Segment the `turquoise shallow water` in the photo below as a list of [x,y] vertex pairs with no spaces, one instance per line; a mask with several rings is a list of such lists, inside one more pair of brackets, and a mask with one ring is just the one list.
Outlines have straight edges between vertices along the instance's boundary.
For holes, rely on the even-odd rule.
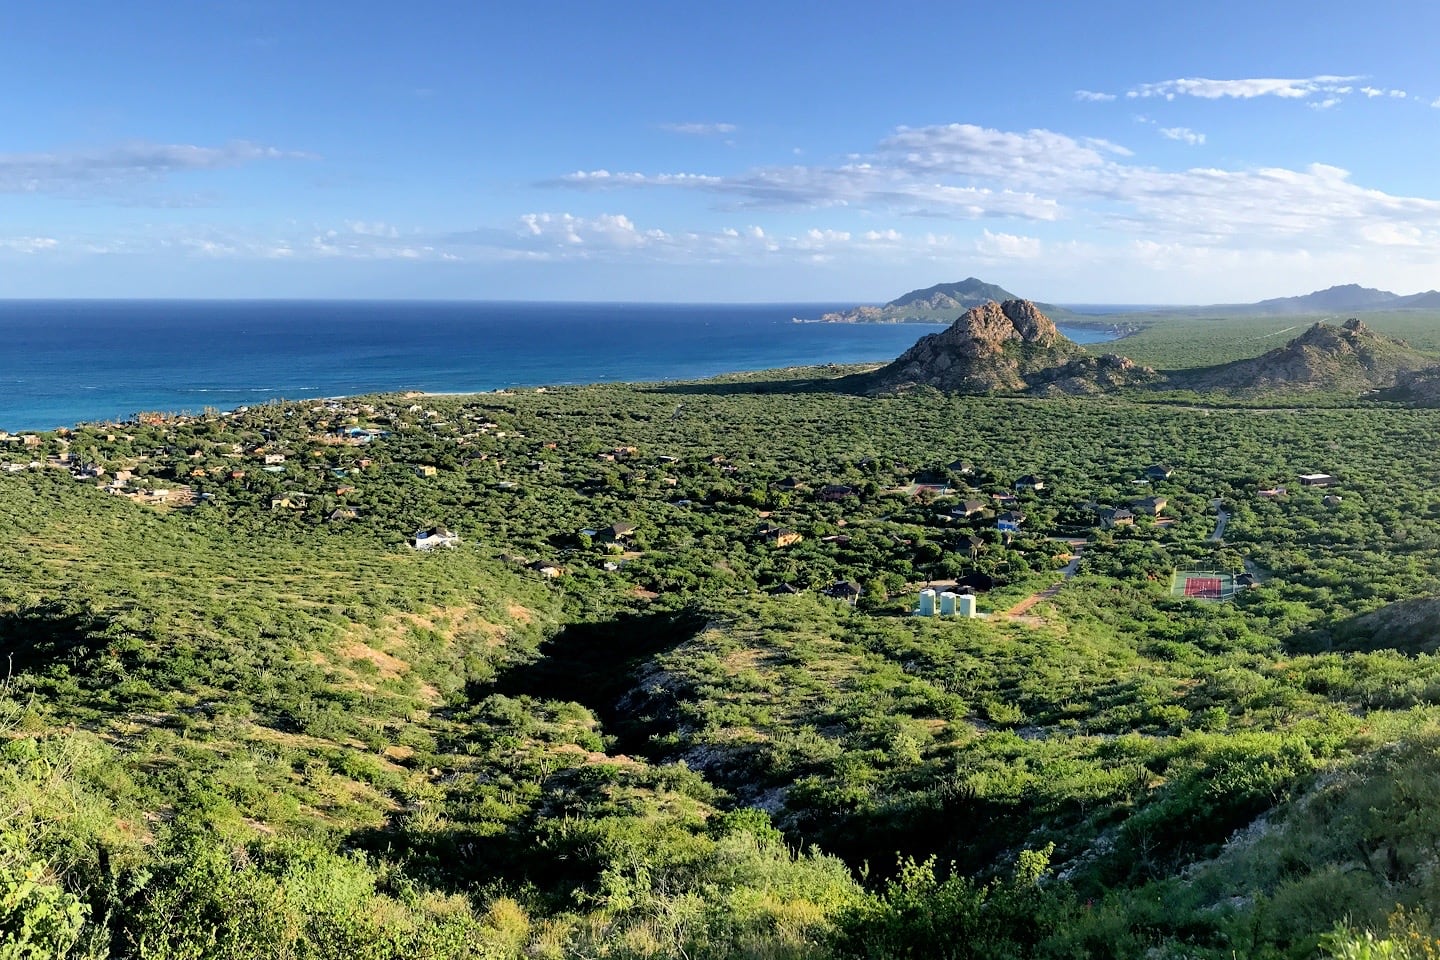
[[[840,304],[709,305],[393,302],[239,301],[0,301],[0,429],[46,429],[81,421],[127,418],[142,410],[197,411],[209,406],[224,409],[271,400],[401,390],[464,392],[519,386],[699,378],[724,372],[827,363],[888,360],[940,325],[797,324],[792,316],[813,317]],[[1099,330],[1064,330],[1082,343],[1108,339]]]

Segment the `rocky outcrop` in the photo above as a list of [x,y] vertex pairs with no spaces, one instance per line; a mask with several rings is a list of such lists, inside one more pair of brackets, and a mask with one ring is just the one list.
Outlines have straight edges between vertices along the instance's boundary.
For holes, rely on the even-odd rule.
[[829,323],[868,323],[921,322],[923,318],[913,313],[905,311],[894,312],[889,305],[882,307],[864,305],[841,312],[827,312],[820,317],[818,322]]
[[1117,356],[1094,357],[1059,333],[1053,322],[1032,302],[1012,298],[1002,303],[990,302],[969,309],[945,331],[925,337],[889,365],[862,378],[861,389],[870,393],[896,392],[917,387],[930,387],[956,393],[1033,392],[1061,394],[1086,394],[1156,379],[1154,371]]
[[1393,387],[1380,391],[1377,398],[1407,404],[1412,406],[1429,408],[1440,407],[1440,366],[1433,366],[1428,368],[1402,375]]
[[1394,386],[1404,376],[1433,365],[1434,361],[1409,347],[1404,341],[1377,335],[1358,319],[1350,319],[1338,328],[1320,321],[1285,345],[1256,358],[1176,374],[1175,385],[1201,390],[1216,389],[1244,392],[1277,391],[1363,391]]
[[988,302],[968,310],[945,331],[924,337],[895,361],[871,375],[871,392],[885,392],[916,386],[931,386],[947,391],[973,393],[1025,389],[1025,374],[1066,362],[1080,349],[1061,336],[1053,323],[1029,301],[1009,299],[1003,303]]
[[1027,393],[1039,396],[1079,396],[1099,394],[1122,388],[1158,384],[1164,379],[1155,369],[1137,364],[1129,358],[1114,354],[1087,356],[1070,361],[1062,366],[1043,371],[1029,378]]

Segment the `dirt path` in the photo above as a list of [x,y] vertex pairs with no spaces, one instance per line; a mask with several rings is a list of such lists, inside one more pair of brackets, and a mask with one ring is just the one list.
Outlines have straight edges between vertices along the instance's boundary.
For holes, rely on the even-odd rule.
[[1211,501],[1211,505],[1217,510],[1217,519],[1215,528],[1210,538],[1210,542],[1222,542],[1225,530],[1230,515],[1223,508],[1222,501],[1218,499]]
[[1070,561],[1061,571],[1062,579],[1049,587],[1024,599],[1004,613],[1005,617],[1013,619],[1024,618],[1028,611],[1040,602],[1053,598],[1067,581],[1073,577],[1078,570],[1083,546],[1076,544]]

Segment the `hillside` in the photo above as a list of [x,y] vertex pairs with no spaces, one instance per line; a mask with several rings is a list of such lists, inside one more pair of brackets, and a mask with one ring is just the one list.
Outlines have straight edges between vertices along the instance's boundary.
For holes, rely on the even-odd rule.
[[1297,638],[1296,648],[1312,652],[1346,651],[1353,652],[1396,651],[1410,656],[1432,654],[1440,647],[1440,598],[1429,596],[1392,603],[1367,613],[1330,625],[1312,635]]
[[[1018,299],[1015,295],[996,285],[972,277],[960,282],[938,284],[928,288],[911,291],[881,306],[859,306],[847,311],[827,313],[819,317],[819,322],[856,323],[951,322],[964,311],[991,301],[1000,302]],[[1048,304],[1037,304],[1040,308],[1054,315],[1058,309]]]
[[1440,407],[1440,366],[1432,366],[1401,376],[1395,384],[1379,394],[1380,398],[1404,403],[1418,407]]
[[1030,301],[1012,299],[999,303],[992,301],[970,308],[945,331],[925,336],[889,365],[854,381],[863,393],[887,393],[924,386],[967,395],[1044,389],[1060,393],[1088,393],[1151,380],[1154,374],[1120,357],[1093,357],[1060,333],[1048,316]]
[[[1271,409],[1070,397],[989,397],[914,391],[878,399],[834,390],[834,371],[810,368],[710,381],[298,402],[0,439],[0,748],[0,949],[23,930],[33,956],[121,960],[217,956],[330,960],[645,958],[815,960],[947,955],[1057,960],[1170,956],[1312,957],[1340,922],[1385,934],[1396,905],[1435,903],[1437,658],[1421,652],[1432,629],[1440,514],[1432,510],[1440,413],[1381,406]],[[981,310],[970,326],[1006,350],[1067,351],[1031,304]],[[1264,582],[1224,603],[1172,595],[1172,571],[1238,569],[1263,568]],[[977,619],[913,616],[922,587],[963,581],[977,591]],[[1078,353],[1044,370],[1090,384],[1118,362]],[[428,553],[410,546],[416,529],[445,523],[460,542]],[[1342,635],[1353,620],[1374,641],[1309,649],[1307,639]],[[1121,525],[1100,519],[1145,497],[1166,503]],[[1318,469],[1342,479],[1323,491],[1291,479]],[[1230,518],[1222,543],[1212,540],[1219,502]],[[1284,499],[1257,494],[1276,481],[1291,486]]]
[[1174,385],[1199,390],[1220,390],[1247,393],[1271,391],[1296,392],[1363,392],[1392,386],[1403,376],[1434,365],[1434,359],[1411,348],[1406,342],[1378,335],[1356,318],[1337,327],[1320,321],[1289,342],[1258,357],[1175,373],[1170,380]]

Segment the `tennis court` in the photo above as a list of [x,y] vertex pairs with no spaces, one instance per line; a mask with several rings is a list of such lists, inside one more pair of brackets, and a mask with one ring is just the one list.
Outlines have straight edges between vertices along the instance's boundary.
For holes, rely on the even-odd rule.
[[1172,585],[1172,595],[1195,599],[1210,600],[1221,600],[1230,599],[1235,593],[1234,575],[1228,572],[1203,570],[1176,571]]
[[1184,595],[1188,597],[1212,599],[1219,599],[1221,595],[1221,579],[1212,577],[1189,577],[1185,579],[1184,590]]

